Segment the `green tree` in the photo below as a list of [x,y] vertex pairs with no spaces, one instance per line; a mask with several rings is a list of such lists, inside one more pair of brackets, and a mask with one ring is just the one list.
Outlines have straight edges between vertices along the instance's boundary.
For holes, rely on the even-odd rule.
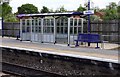
[[50,12],[48,8],[44,6],[43,7],[41,10],[41,13],[49,13]]
[[108,9],[116,9],[117,8],[117,4],[114,2],[110,2],[112,3],[109,3],[108,7],[107,5]]
[[12,13],[12,9],[11,5],[10,7],[8,3],[3,3],[1,8],[2,10],[2,17],[5,18],[5,16]]
[[18,7],[18,14],[29,14],[38,13],[38,8],[32,4],[24,4],[20,7]]
[[67,12],[67,10],[63,7],[65,6],[63,6],[59,8],[59,12]]
[[8,4],[10,3],[3,3],[0,7],[1,11],[0,9],[0,16],[4,17],[3,18],[3,21],[6,22],[18,22],[18,20],[17,20],[15,15],[13,14],[12,13],[12,7]]
[[118,15],[119,20],[120,18],[120,6],[118,6],[117,9]]
[[15,15],[11,13],[11,14],[6,15],[4,19],[4,22],[19,22],[17,18],[16,19],[16,15]]
[[105,13],[104,20],[113,20],[118,18],[117,7],[116,3],[113,2],[109,3],[108,7],[107,5],[106,8],[104,11]]
[[83,7],[82,7],[81,3],[80,5],[77,9],[78,12],[81,12],[87,10]]
[[61,6],[61,7],[54,11],[57,12],[67,12],[67,10],[63,7],[65,6]]

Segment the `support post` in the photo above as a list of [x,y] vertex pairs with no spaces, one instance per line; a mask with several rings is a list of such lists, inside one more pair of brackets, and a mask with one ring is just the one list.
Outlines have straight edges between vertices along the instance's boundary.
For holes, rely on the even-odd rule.
[[68,18],[68,46],[70,46],[70,18]]
[[[90,15],[88,13],[88,33],[90,33]],[[90,9],[90,0],[88,0],[88,12]],[[90,43],[88,43],[88,46],[90,46]]]
[[31,36],[30,41],[32,41],[32,21],[33,19],[31,17],[30,22],[30,38]]
[[42,18],[41,21],[41,43],[43,43],[43,19],[45,18]]
[[20,19],[20,34],[21,42],[23,40],[23,36],[21,35],[23,35],[22,30],[22,19]]
[[38,17],[37,22],[37,39],[38,43],[40,38],[38,37],[40,36],[39,31],[39,27],[40,25],[39,24],[40,20],[39,22],[40,19]]
[[56,28],[55,17],[54,18],[54,45],[56,42],[56,38],[55,40],[56,34]]
[[25,36],[24,36],[26,41],[27,39],[28,41],[27,36],[27,19],[25,19],[25,26],[24,24],[25,30]]

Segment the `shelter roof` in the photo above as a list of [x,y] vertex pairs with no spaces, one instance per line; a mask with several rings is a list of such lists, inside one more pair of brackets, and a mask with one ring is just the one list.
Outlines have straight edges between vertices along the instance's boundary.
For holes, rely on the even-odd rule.
[[45,13],[33,14],[21,14],[17,15],[18,18],[29,17],[39,17],[52,16],[70,16],[79,15],[83,15],[83,12],[65,12],[63,13]]

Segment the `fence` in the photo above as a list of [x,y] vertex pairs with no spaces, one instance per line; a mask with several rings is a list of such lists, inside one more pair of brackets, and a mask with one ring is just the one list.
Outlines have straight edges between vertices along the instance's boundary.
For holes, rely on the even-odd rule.
[[3,23],[2,34],[2,36],[12,37],[16,37],[19,33],[20,31],[20,27],[19,23]]
[[[108,20],[110,21],[103,21],[91,22],[91,33],[94,33],[101,34],[104,41],[112,42],[117,43],[119,43],[120,45],[119,37],[120,39],[120,20],[110,20],[112,21]],[[5,36],[11,37],[15,37],[19,34],[20,28],[20,24],[18,23],[5,23],[3,24],[2,35]],[[84,33],[87,33],[87,22],[84,22]]]
[[103,21],[99,22],[101,21],[97,22],[91,22],[91,33],[96,33],[101,34],[104,41],[115,42],[116,43],[120,43],[119,39],[120,37],[120,29],[119,20],[112,20],[110,21]]

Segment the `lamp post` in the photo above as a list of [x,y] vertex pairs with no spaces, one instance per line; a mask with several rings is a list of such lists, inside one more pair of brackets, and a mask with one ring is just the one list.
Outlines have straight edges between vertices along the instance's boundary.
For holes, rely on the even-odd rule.
[[[88,14],[88,33],[90,33],[90,14]],[[88,12],[90,9],[90,0],[88,0]],[[88,46],[90,46],[90,43],[88,41]]]
[[[88,14],[88,33],[90,33],[90,14]],[[88,0],[88,12],[90,9],[90,0]]]

